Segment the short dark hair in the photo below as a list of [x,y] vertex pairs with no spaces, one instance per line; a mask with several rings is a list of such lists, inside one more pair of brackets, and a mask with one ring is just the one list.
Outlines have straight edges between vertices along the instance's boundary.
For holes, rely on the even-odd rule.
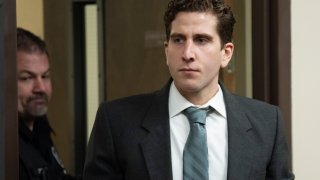
[[224,45],[229,42],[233,42],[232,41],[233,28],[236,21],[234,17],[230,7],[225,4],[223,0],[171,0],[168,5],[167,9],[164,16],[166,35],[167,40],[169,40],[170,36],[171,29],[171,25],[176,16],[180,12],[209,12],[216,16],[218,20],[217,31],[220,37],[222,45]]
[[24,51],[30,53],[38,52],[41,53],[45,53],[48,57],[49,55],[49,54],[47,50],[47,46],[45,42],[42,39],[31,32],[25,29],[18,27],[17,30],[17,51]]

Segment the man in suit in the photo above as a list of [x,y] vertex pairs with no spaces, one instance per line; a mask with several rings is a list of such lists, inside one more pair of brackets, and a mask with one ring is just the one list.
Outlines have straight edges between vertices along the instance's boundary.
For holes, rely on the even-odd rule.
[[[232,56],[234,48],[232,41],[233,28],[235,21],[230,7],[219,0],[172,0],[169,4],[164,17],[167,37],[165,44],[166,59],[172,79],[159,91],[149,94],[137,95],[116,100],[102,104],[99,108],[88,146],[84,174],[84,179],[89,180],[115,179],[150,180],[192,180],[214,179],[221,180],[255,180],[270,179],[274,180],[295,179],[288,167],[288,151],[285,139],[281,115],[279,108],[262,102],[234,95],[227,91],[219,80],[219,69],[227,66]],[[203,129],[207,137],[202,145],[192,147],[205,153],[193,153],[192,163],[187,164],[189,156],[187,151],[195,151],[187,149],[193,126],[186,112],[189,107],[198,110],[209,108],[206,112],[205,121],[199,127]],[[206,158],[199,160],[195,158],[202,156]],[[196,141],[203,141],[199,137]]]

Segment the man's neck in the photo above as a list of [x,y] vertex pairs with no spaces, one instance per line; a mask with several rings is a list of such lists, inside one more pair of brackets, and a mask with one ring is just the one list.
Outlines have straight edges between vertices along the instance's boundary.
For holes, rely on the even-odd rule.
[[218,85],[216,88],[212,89],[209,90],[211,91],[203,92],[199,93],[199,92],[192,93],[188,93],[181,91],[178,90],[182,96],[183,96],[190,102],[195,105],[199,105],[200,106],[205,104],[212,98],[217,94],[218,90]]
[[22,114],[19,113],[19,117],[21,117],[21,120],[22,118],[24,124],[28,127],[30,131],[33,131],[33,128],[34,122],[36,118],[35,116],[26,115]]

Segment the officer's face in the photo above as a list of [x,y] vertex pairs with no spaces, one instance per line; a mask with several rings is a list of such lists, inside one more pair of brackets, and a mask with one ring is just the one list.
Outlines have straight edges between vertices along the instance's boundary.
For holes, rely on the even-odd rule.
[[18,112],[22,114],[34,116],[41,116],[47,113],[48,103],[51,97],[52,90],[51,85],[50,75],[49,64],[48,56],[44,53],[30,53],[23,51],[18,51],[17,56],[17,60],[18,94]]

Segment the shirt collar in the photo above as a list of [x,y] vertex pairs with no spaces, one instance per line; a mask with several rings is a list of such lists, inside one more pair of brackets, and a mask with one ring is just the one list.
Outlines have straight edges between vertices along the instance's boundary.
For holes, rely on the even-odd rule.
[[[171,118],[177,115],[183,111],[185,109],[191,106],[196,106],[183,97],[177,89],[174,83],[175,82],[172,82],[170,87],[169,98],[169,114],[170,118]],[[226,110],[223,94],[222,90],[219,84],[218,87],[218,91],[215,96],[210,99],[207,103],[199,107],[206,107],[210,106],[215,109],[216,112],[225,118],[226,118]]]

